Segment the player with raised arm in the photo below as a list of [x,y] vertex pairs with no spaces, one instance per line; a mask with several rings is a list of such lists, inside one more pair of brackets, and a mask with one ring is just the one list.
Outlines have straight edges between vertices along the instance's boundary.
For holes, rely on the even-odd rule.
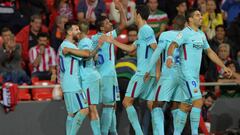
[[[99,50],[98,55],[97,68],[101,76],[100,95],[100,99],[103,105],[103,108],[101,118],[101,131],[102,135],[108,135],[108,132],[115,135],[117,134],[116,127],[116,121],[115,106],[116,101],[119,101],[120,98],[118,86],[116,70],[115,69],[115,57],[114,46],[108,42],[104,42],[102,46]],[[98,45],[99,37],[105,34],[107,35],[111,35],[115,38],[120,34],[125,27],[126,25],[126,19],[122,5],[119,1],[113,1],[115,2],[115,6],[118,10],[120,14],[120,22],[119,26],[115,29],[113,31],[113,27],[112,24],[107,17],[104,16],[100,17],[97,23],[98,32],[97,34],[92,36],[93,46],[94,46]]]
[[200,116],[201,108],[203,103],[202,98],[201,92],[199,86],[199,78],[200,68],[202,56],[202,52],[203,50],[212,61],[224,69],[226,76],[232,76],[232,71],[224,65],[224,64],[218,57],[212,49],[210,48],[205,35],[199,28],[202,23],[202,16],[199,10],[195,9],[190,9],[187,13],[186,18],[188,22],[188,26],[178,33],[177,37],[173,41],[169,47],[167,54],[168,54],[166,63],[169,68],[173,66],[173,53],[175,48],[179,48],[180,61],[181,73],[179,81],[180,87],[183,91],[184,96],[180,105],[180,109],[177,113],[176,118],[176,125],[174,128],[174,135],[180,135],[185,125],[188,109],[190,105],[188,102],[190,102],[192,107],[190,114],[190,118],[191,124],[192,135],[197,135],[198,131]]

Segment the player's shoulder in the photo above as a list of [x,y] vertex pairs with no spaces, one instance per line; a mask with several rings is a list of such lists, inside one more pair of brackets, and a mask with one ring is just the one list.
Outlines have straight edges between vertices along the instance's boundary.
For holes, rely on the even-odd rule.
[[146,31],[149,30],[154,30],[151,28],[152,27],[147,24],[146,24],[142,26],[140,30]]

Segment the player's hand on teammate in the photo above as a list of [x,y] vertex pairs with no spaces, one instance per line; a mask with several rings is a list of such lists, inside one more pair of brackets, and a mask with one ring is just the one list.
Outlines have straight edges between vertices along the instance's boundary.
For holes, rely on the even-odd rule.
[[173,60],[171,58],[167,58],[166,65],[168,68],[172,68],[171,67],[173,63]]
[[69,49],[65,47],[64,47],[62,51],[63,55],[67,55],[69,53]]
[[223,68],[224,72],[224,75],[229,78],[231,78],[233,73],[232,74],[232,70],[226,67]]
[[148,72],[146,72],[144,76],[144,81],[145,83],[149,81],[150,77],[150,73]]
[[158,82],[160,78],[160,73],[156,73],[156,80],[154,81]]

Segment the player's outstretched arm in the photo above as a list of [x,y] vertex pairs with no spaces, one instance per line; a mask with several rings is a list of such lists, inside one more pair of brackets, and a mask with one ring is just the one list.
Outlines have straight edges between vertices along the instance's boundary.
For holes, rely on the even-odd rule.
[[231,77],[232,75],[232,71],[224,65],[224,64],[217,55],[211,48],[207,48],[205,51],[205,52],[210,59],[212,61],[219,66],[224,69],[225,72],[228,77]]
[[172,42],[169,47],[167,52],[168,58],[167,56],[166,66],[169,68],[171,68],[173,61],[173,53],[176,47],[177,48],[178,48],[178,44],[176,42]]
[[64,55],[71,54],[69,55],[74,55],[80,57],[89,57],[90,55],[90,51],[88,50],[83,50],[75,49],[64,47],[63,52]]

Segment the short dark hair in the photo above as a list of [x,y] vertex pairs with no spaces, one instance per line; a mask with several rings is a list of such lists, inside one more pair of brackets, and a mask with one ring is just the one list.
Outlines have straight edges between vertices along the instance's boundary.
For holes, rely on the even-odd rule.
[[128,33],[130,31],[137,31],[138,33],[138,27],[134,24],[133,24],[127,27],[127,29]]
[[180,4],[185,3],[186,3],[186,0],[177,0],[176,2],[176,6],[177,8]]
[[32,15],[30,19],[32,23],[33,21],[34,23],[35,19],[37,19],[42,20],[42,19],[41,15],[37,14],[33,14],[35,15]]
[[67,22],[64,26],[65,31],[67,34],[67,31],[71,29],[73,25],[77,25],[78,27],[78,23],[74,21],[70,21],[72,22]]
[[215,28],[215,31],[219,30],[217,29],[219,28],[223,28],[225,32],[225,30],[226,30],[224,26],[225,25],[219,24],[221,25],[217,25]]
[[185,26],[186,20],[184,16],[182,15],[177,15],[173,20],[173,26],[175,30],[182,30]]
[[107,19],[108,19],[108,17],[101,15],[98,20],[96,25],[97,29],[97,31],[101,32],[101,27],[103,26],[103,22]]
[[9,31],[12,32],[10,28],[8,27],[3,27],[1,30],[1,35],[5,32]]
[[186,14],[186,18],[187,22],[189,22],[189,18],[193,17],[194,15],[195,10],[196,11],[200,11],[196,8],[191,8],[193,9],[189,9]]
[[206,100],[209,96],[210,97],[214,100],[216,100],[216,96],[211,92],[207,92],[207,93],[204,97]]
[[49,34],[45,32],[40,32],[38,35],[38,39],[43,37],[49,39]]
[[148,20],[149,14],[150,16],[150,12],[149,8],[145,5],[139,5],[137,6],[136,7],[136,13],[139,14],[140,14],[141,18],[145,20]]

